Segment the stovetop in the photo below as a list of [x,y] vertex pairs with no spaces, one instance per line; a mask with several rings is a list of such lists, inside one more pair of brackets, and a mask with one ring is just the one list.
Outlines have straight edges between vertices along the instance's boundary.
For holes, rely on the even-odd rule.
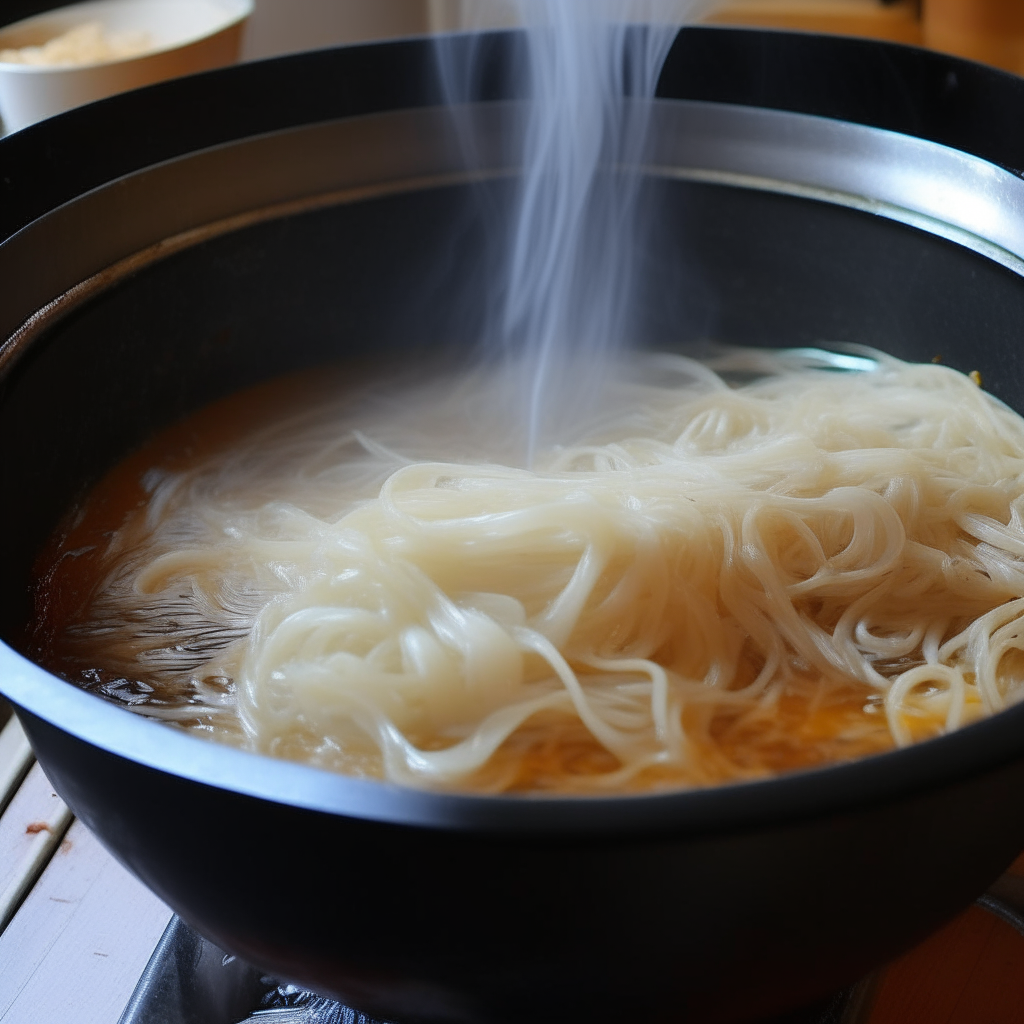
[[[118,1024],[401,1024],[377,1021],[346,1006],[271,978],[235,957],[229,955],[195,933],[176,916],[168,926]],[[763,1022],[767,1024],[869,1024],[879,977],[872,976],[812,1007]],[[1024,877],[1006,876],[976,904],[1024,935]]]
[[[345,1006],[269,977],[197,935],[180,919],[174,916],[159,943],[119,1024],[401,1024],[376,1020]],[[763,1024],[862,1024],[873,983],[868,980],[804,1010],[767,1021]]]

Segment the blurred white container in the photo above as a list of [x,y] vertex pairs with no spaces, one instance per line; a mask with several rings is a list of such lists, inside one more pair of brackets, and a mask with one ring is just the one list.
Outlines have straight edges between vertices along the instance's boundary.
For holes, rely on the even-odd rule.
[[137,56],[86,65],[33,65],[0,61],[0,111],[5,131],[12,132],[56,113],[120,92],[170,78],[232,64],[238,57],[244,25],[253,8],[252,0],[90,0],[25,19],[0,29],[0,49],[41,45],[73,28],[91,22],[99,22],[106,33],[146,32],[152,47]]

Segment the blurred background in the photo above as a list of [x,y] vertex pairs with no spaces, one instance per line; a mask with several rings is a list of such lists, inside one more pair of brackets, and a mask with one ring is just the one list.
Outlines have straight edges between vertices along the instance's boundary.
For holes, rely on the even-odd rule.
[[[849,34],[919,44],[989,63],[1017,73],[1024,73],[1024,0],[719,0],[704,19],[710,22]],[[332,45],[457,28],[476,18],[482,5],[496,22],[504,20],[500,0],[255,0],[255,10],[243,41],[242,59],[252,59]],[[51,0],[0,0],[0,26],[59,5]]]

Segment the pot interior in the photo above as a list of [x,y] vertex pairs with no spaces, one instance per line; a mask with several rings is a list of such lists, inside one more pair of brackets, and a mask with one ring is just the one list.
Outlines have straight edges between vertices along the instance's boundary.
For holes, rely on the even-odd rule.
[[[260,141],[263,185],[241,204],[230,181],[252,163],[253,141],[188,156],[129,181],[133,208],[160,207],[160,194],[205,182],[208,195],[189,195],[194,222],[155,217],[146,234],[131,236],[130,216],[106,230],[113,202],[124,203],[125,183],[71,203],[14,236],[29,263],[70,223],[77,230],[61,259],[68,289],[5,346],[0,411],[0,488],[9,499],[0,504],[0,559],[6,568],[0,598],[0,637],[15,644],[30,614],[29,585],[33,559],[64,513],[111,466],[156,431],[221,396],[289,371],[370,356],[398,366],[421,354],[473,346],[493,291],[501,235],[495,216],[514,196],[515,178],[501,167],[501,136],[491,131],[491,166],[473,173],[415,141],[427,129],[409,114],[402,123],[359,119],[365,149],[355,172],[337,154],[354,127],[347,121],[292,130]],[[644,204],[655,226],[640,257],[634,344],[675,351],[708,342],[763,346],[868,345],[910,360],[939,360],[965,372],[978,370],[987,389],[1021,411],[1024,365],[1017,336],[1024,319],[1024,283],[1010,254],[1002,261],[931,231],[815,192],[661,165],[647,177]],[[307,168],[318,159],[343,167],[323,181],[310,181]],[[109,261],[118,234],[128,254]],[[214,158],[219,173],[202,177]]]

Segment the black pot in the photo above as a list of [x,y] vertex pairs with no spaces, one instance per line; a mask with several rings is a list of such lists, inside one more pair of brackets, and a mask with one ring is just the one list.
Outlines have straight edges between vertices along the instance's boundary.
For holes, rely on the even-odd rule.
[[[795,1006],[842,986],[920,939],[972,901],[1024,847],[1024,707],[907,750],[811,772],[704,791],[614,799],[494,798],[430,794],[354,780],[204,742],[125,712],[52,676],[15,651],[28,617],[31,562],[61,516],[102,473],[156,430],[223,394],[290,370],[368,353],[399,361],[413,348],[470,341],[482,312],[490,241],[478,212],[509,194],[506,141],[516,122],[516,101],[497,72],[482,82],[481,104],[467,114],[481,158],[471,185],[454,127],[442,109],[430,43],[416,40],[297,56],[180,80],[95,104],[26,130],[0,143],[0,337],[0,565],[0,689],[15,705],[50,781],[114,854],[203,935],[255,964],[381,1017],[406,1021],[741,1020]],[[702,29],[682,33],[662,79],[648,189],[662,229],[644,253],[641,340],[665,348],[710,338],[737,344],[867,343],[905,357],[980,371],[989,390],[1023,410],[1021,329],[1024,315],[1024,157],[1015,127],[1024,122],[1024,82],[996,72],[907,48],[798,35]],[[516,36],[488,38],[495,69],[515,60]]]

